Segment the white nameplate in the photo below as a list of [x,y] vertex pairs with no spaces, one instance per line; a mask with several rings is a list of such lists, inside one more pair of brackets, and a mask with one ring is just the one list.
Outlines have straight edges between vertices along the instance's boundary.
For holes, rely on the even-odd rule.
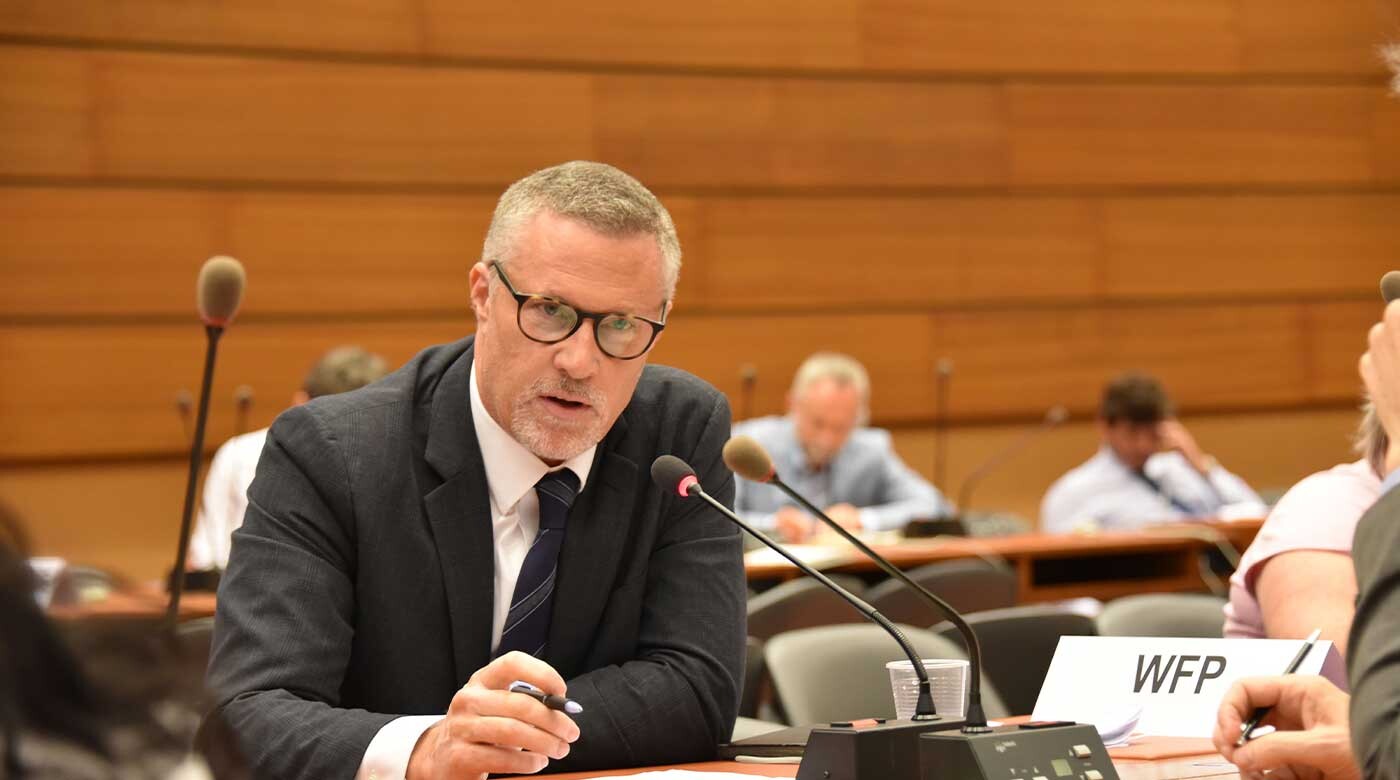
[[[1032,714],[1035,720],[1066,720],[1112,727],[1136,715],[1138,719],[1135,731],[1151,736],[1210,737],[1216,722],[1219,703],[1233,682],[1243,677],[1282,674],[1298,651],[1303,640],[1101,637],[1062,636]],[[1338,657],[1330,641],[1317,641],[1299,668],[1298,674],[1318,674],[1329,656]]]

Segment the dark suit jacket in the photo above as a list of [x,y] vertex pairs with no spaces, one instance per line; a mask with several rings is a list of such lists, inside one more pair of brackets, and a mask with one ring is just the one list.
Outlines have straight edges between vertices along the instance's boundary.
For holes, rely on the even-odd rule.
[[1400,777],[1400,489],[1386,493],[1361,519],[1354,538],[1353,553],[1358,589],[1357,608],[1348,644],[1348,667],[1351,692],[1351,727],[1353,748],[1364,777],[1370,780],[1395,780]]
[[[472,339],[427,349],[394,374],[362,390],[316,400],[283,413],[271,428],[219,593],[209,680],[220,712],[236,731],[257,777],[352,778],[372,737],[397,714],[443,714],[453,695],[490,657],[494,580],[493,535],[485,473],[471,418],[469,391]],[[561,556],[546,660],[568,681],[570,696],[583,704],[580,739],[552,771],[702,760],[729,737],[736,713],[745,635],[745,586],[738,532],[728,521],[698,502],[663,493],[649,479],[649,465],[658,454],[673,453],[693,464],[708,491],[732,505],[733,477],[719,456],[730,429],[728,403],[714,388],[677,369],[647,366],[630,403],[601,444],[587,485],[571,510]]]

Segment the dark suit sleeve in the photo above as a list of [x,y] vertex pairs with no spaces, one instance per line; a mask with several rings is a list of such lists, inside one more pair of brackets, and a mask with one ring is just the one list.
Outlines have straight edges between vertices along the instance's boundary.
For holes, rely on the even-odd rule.
[[218,711],[240,739],[254,776],[284,778],[353,777],[371,739],[393,716],[338,708],[339,694],[349,660],[353,631],[353,514],[344,457],[330,432],[303,406],[285,412],[271,429],[249,492],[249,505],[242,527],[234,534],[229,567],[220,585],[208,682],[216,697]]
[[1390,490],[1361,520],[1354,539],[1353,556],[1359,593],[1356,612],[1349,639],[1348,663],[1351,692],[1351,724],[1353,748],[1364,777],[1374,780],[1395,780],[1400,777],[1400,490]]
[[[717,744],[728,741],[736,718],[746,627],[746,588],[738,528],[699,500],[667,499],[660,534],[649,561],[636,658],[620,665],[593,670],[568,681],[570,694],[590,703],[579,723],[587,738],[576,743],[567,759],[551,764],[551,771],[568,771],[573,767],[647,765],[713,759]],[[730,411],[722,396],[717,396],[695,450],[686,459],[696,470],[706,491],[729,506],[733,506],[734,476],[722,463],[720,451],[730,432]]]

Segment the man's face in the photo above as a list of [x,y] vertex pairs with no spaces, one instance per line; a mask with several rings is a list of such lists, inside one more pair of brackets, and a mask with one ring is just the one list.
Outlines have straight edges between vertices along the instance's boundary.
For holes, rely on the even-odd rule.
[[[476,263],[471,272],[471,298],[477,322],[475,362],[483,405],[497,422],[540,459],[553,464],[569,459],[601,441],[630,400],[646,361],[645,356],[630,360],[612,358],[600,350],[594,336],[595,320],[584,320],[572,335],[560,343],[544,344],[526,338],[517,325],[517,302],[485,263]],[[551,296],[583,311],[632,314],[653,319],[662,318],[666,295],[660,250],[654,235],[608,237],[573,219],[542,210],[520,229],[513,255],[504,267],[517,292]]]
[[1162,449],[1162,437],[1159,423],[1136,423],[1120,420],[1112,423],[1100,421],[1101,437],[1122,463],[1131,469],[1140,471],[1150,457]]
[[856,426],[860,416],[861,400],[858,390],[852,385],[829,379],[821,379],[812,383],[789,403],[798,438],[810,467],[819,468],[828,464],[846,442]]

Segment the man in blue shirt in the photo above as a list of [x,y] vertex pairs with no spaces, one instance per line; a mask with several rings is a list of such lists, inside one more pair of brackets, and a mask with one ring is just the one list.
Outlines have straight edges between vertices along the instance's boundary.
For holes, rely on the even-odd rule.
[[[952,510],[938,490],[904,463],[894,451],[888,431],[868,427],[870,384],[865,368],[851,357],[834,353],[817,353],[806,359],[797,372],[788,396],[789,414],[746,420],[734,426],[733,434],[753,437],[770,453],[780,478],[849,530],[884,530],[901,528],[913,518],[936,516]],[[803,542],[815,533],[817,523],[774,486],[736,480],[736,511],[761,530],[775,531],[788,542]]]
[[1130,371],[1114,379],[1105,387],[1099,417],[1100,449],[1091,459],[1062,476],[1046,493],[1041,508],[1040,529],[1048,534],[1101,529],[1127,530],[1161,522],[1173,522],[1214,516],[1226,505],[1255,504],[1259,513],[1266,510],[1260,498],[1243,480],[1221,467],[1214,458],[1204,453],[1186,428],[1174,418],[1170,402],[1158,380],[1145,374]]

